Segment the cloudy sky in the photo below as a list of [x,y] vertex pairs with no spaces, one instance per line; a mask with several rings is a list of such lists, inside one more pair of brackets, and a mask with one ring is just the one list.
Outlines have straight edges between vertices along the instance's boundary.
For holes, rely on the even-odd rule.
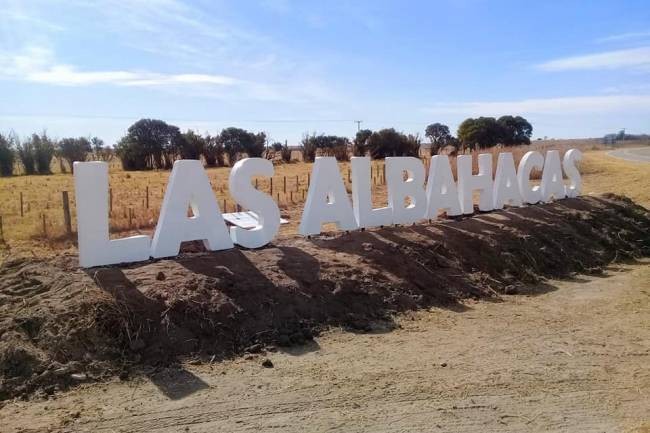
[[470,0],[429,1],[187,0],[0,0],[0,133],[13,130],[22,135],[45,129],[55,137],[96,134],[113,144],[133,121],[143,117],[159,118],[182,127],[215,133],[227,125],[268,132],[273,140],[297,142],[305,131],[353,136],[357,120],[370,129],[389,127],[422,134],[426,124],[440,120],[454,129],[466,116],[520,114],[532,121],[535,137],[576,137],[599,136],[625,128],[631,133],[650,132],[650,7],[647,1],[492,1]]

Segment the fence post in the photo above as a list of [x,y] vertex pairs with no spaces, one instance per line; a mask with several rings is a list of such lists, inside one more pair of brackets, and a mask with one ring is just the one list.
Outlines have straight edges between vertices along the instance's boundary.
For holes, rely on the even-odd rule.
[[270,194],[272,197],[273,193],[273,177],[271,177],[270,180]]
[[296,192],[300,191],[299,190],[299,177],[300,176],[296,175]]
[[70,236],[72,235],[71,219],[70,212],[68,192],[64,190],[62,193],[63,209],[65,226],[67,235]]
[[112,188],[110,188],[109,191],[109,213],[112,213],[113,211],[113,197]]
[[42,215],[42,227],[43,237],[46,238],[47,238],[46,218],[45,213],[44,212]]
[[149,209],[149,187],[147,184],[146,189],[146,209]]
[[0,242],[4,242],[4,234],[2,221],[2,217],[0,214]]
[[23,203],[23,192],[20,192],[20,214],[22,218],[24,216]]
[[258,189],[258,178],[256,178],[255,181],[255,189]]
[[227,203],[225,198],[223,201],[223,212],[226,213],[227,213]]
[[283,191],[285,195],[286,193],[286,176],[284,176],[283,179]]

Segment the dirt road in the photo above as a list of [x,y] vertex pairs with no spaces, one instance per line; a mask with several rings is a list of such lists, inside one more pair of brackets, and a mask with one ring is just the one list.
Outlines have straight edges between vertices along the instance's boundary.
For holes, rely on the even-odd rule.
[[[184,366],[159,372],[148,379],[87,385],[50,400],[34,402],[9,402],[0,411],[4,431],[46,430],[59,431],[210,432],[279,431],[286,432],[362,431],[547,432],[650,432],[650,260],[635,264],[611,266],[603,277],[577,277],[571,281],[553,281],[533,293],[505,296],[502,302],[470,302],[461,312],[436,309],[399,317],[400,328],[386,333],[356,334],[336,330],[327,333],[311,345],[286,352],[252,355],[223,363]],[[261,366],[266,357],[274,363],[272,369]]]
[[626,160],[630,161],[641,162],[650,162],[650,147],[645,147],[641,148],[629,148],[616,150],[608,152],[609,155]]

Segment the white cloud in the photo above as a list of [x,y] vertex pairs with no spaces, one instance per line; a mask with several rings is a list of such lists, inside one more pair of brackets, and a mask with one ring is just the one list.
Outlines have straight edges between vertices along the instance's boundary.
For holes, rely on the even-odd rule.
[[596,42],[602,43],[611,42],[618,42],[631,40],[638,39],[642,39],[650,37],[650,31],[645,31],[643,32],[631,32],[613,35],[597,39]]
[[467,116],[498,116],[508,114],[540,114],[561,115],[584,114],[607,113],[625,111],[650,111],[650,95],[605,95],[603,96],[588,96],[528,99],[512,101],[465,102],[453,103],[441,103],[426,107],[422,111],[428,114],[461,114]]
[[99,84],[108,84],[124,86],[160,86],[183,85],[195,85],[230,86],[240,83],[237,79],[223,75],[205,74],[165,74],[146,72],[138,72],[119,70],[95,71],[80,71],[73,66],[54,63],[54,53],[41,47],[31,47],[19,54],[1,53],[3,59],[0,63],[0,77],[38,83],[62,86],[83,86]]
[[615,69],[627,69],[641,71],[650,71],[650,46],[597,53],[593,54],[556,59],[539,64],[534,67],[544,71],[590,70]]

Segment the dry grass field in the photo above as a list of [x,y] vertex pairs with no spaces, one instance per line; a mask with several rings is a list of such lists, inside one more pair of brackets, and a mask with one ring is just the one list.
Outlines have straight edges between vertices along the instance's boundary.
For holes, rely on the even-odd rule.
[[[62,251],[73,246],[67,235],[64,220],[62,192],[68,191],[73,233],[75,229],[75,208],[73,178],[70,173],[60,173],[44,176],[18,176],[0,179],[0,214],[2,221],[3,256],[19,254],[26,252],[37,255],[54,250]],[[627,195],[644,206],[650,205],[650,169],[647,164],[636,163],[615,159],[607,155],[604,147],[594,140],[560,140],[554,141],[536,142],[529,146],[492,150],[496,165],[496,154],[501,151],[513,152],[516,163],[527,150],[559,149],[562,153],[571,147],[580,148],[585,153],[581,168],[584,177],[584,194],[611,192]],[[151,233],[155,227],[170,171],[124,172],[115,161],[110,167],[111,212],[110,217],[111,234],[117,237],[130,233]],[[281,235],[294,234],[297,229],[308,188],[312,164],[300,162],[276,165],[274,178],[258,178],[254,180],[258,188],[271,194],[278,203],[282,214],[290,223],[281,227]],[[222,212],[232,212],[236,210],[236,205],[228,193],[228,167],[206,169]],[[374,205],[380,206],[386,202],[386,192],[383,170],[383,161],[373,161],[372,181]],[[350,192],[349,163],[339,163],[343,180]],[[637,142],[628,145],[645,145],[650,144]],[[428,168],[428,160],[425,156],[424,163]]]

